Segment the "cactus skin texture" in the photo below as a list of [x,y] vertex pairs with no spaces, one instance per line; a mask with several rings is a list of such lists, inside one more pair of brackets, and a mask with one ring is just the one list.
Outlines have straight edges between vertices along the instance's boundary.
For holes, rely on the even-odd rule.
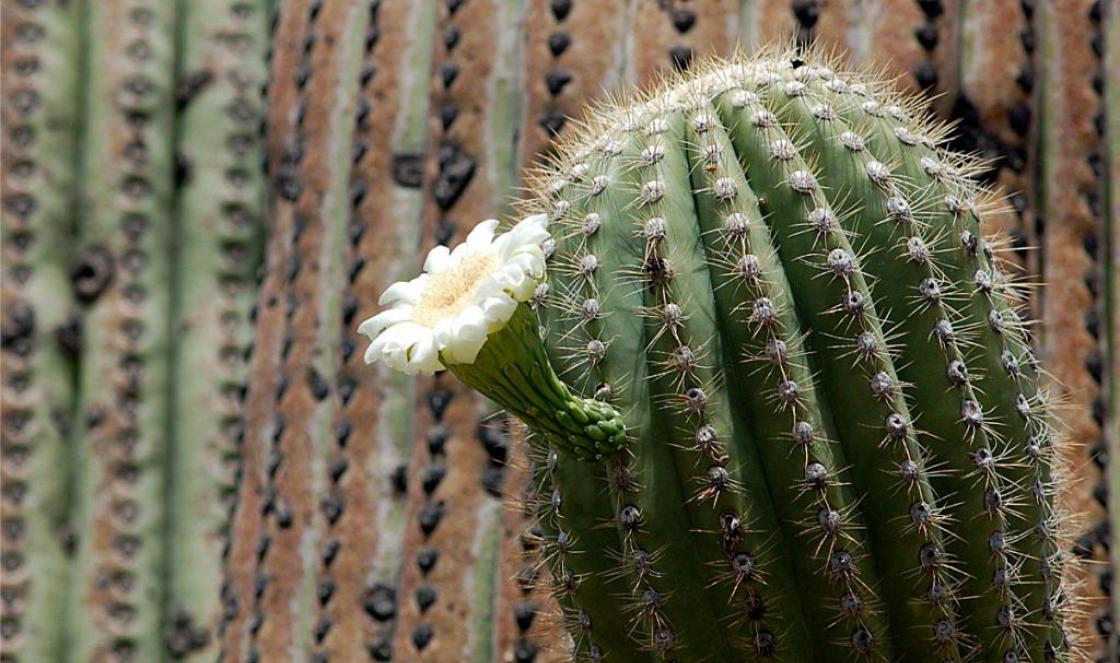
[[175,6],[171,3],[92,2],[86,9],[87,31],[105,38],[90,40],[82,150],[83,205],[80,209],[76,293],[84,308],[83,336],[84,353],[80,363],[78,439],[71,456],[76,464],[73,519],[78,539],[69,604],[70,656],[75,660],[162,660],[163,645],[160,639],[164,597],[166,500],[169,413],[172,214],[174,186],[174,46]]
[[174,308],[173,393],[171,447],[169,456],[167,613],[162,633],[168,653],[178,660],[213,661],[218,653],[221,616],[222,559],[228,536],[227,528],[235,493],[243,431],[242,398],[248,381],[246,357],[254,335],[249,313],[256,296],[256,275],[262,253],[264,196],[259,133],[267,16],[262,1],[211,0],[183,4],[178,18],[183,35],[178,69],[177,122],[178,160],[184,174],[176,197],[177,273],[173,278]]
[[0,661],[116,661],[215,660],[226,519],[235,481],[244,352],[251,330],[249,316],[263,220],[257,140],[264,41],[262,2],[227,0],[187,3],[134,0],[54,2],[23,0],[3,5],[4,45],[4,144],[3,511]]
[[[774,40],[816,41],[860,66],[881,66],[902,88],[928,91],[939,116],[958,120],[954,150],[979,151],[992,167],[978,176],[1009,191],[1008,204],[984,211],[984,229],[1007,228],[1032,279],[1051,284],[1033,297],[1039,355],[1054,377],[1058,415],[1075,448],[1061,506],[1077,536],[1061,548],[1090,562],[1067,570],[1071,605],[1083,605],[1064,625],[1070,638],[1092,656],[1117,661],[1115,616],[1101,609],[1110,592],[1120,548],[1111,544],[1120,516],[1106,501],[1120,489],[1116,411],[1120,3],[1115,0],[5,0],[0,2],[0,661],[259,660],[279,657],[274,634],[291,630],[295,660],[566,661],[542,547],[564,562],[557,575],[568,628],[577,635],[579,657],[655,661],[655,647],[637,651],[626,629],[603,625],[639,613],[615,610],[634,598],[620,576],[616,501],[604,498],[624,459],[595,467],[558,456],[529,458],[516,432],[447,376],[421,382],[368,370],[355,346],[352,322],[376,313],[376,293],[416,268],[417,253],[437,242],[452,242],[517,195],[522,167],[554,149],[553,138],[580,131],[572,119],[607,90],[649,84],[665,72]],[[121,386],[142,375],[143,441],[133,458],[149,458],[137,485],[115,480],[125,458],[111,430],[88,422],[76,399],[109,405],[111,427],[124,419],[116,405]],[[256,147],[246,144],[259,122],[226,112],[239,100],[258,104],[255,78],[265,50],[273,53],[267,96],[271,211],[257,201]],[[138,201],[120,193],[118,175],[143,174],[161,201],[143,207],[152,224],[140,240],[150,262],[140,273],[124,272],[123,214]],[[128,507],[99,508],[130,494],[157,526],[143,529],[141,555],[147,564],[108,551],[91,564],[94,538],[132,531]],[[144,305],[130,311],[168,341],[119,364],[126,339],[117,325],[124,287],[141,283]],[[274,238],[258,316],[245,311],[257,286],[251,277],[261,249],[224,205],[238,199]],[[814,459],[848,469],[847,486],[831,486],[828,502],[863,519],[854,458],[835,443]],[[317,438],[302,441],[296,421],[310,409],[308,376],[296,359],[325,352],[317,366],[330,401],[310,405],[330,425],[313,425]],[[685,599],[664,567],[673,556],[648,529],[631,534],[634,549],[660,554],[648,586]],[[753,435],[789,434],[790,416],[757,399],[741,417]],[[789,569],[796,607],[802,577],[831,617],[839,592],[812,564]],[[942,416],[958,411],[951,393],[906,376],[922,369],[897,357],[896,375],[913,383],[906,397],[944,399]],[[776,492],[753,466],[735,464],[747,506]],[[281,526],[276,505],[307,515],[305,559],[286,549],[297,538]],[[955,504],[952,533],[978,530],[996,523],[974,503]],[[775,506],[771,524],[748,508],[753,528],[779,527],[777,506],[808,527],[811,495]],[[761,628],[775,631],[778,655],[800,634],[773,619],[790,608],[768,601]],[[816,363],[789,367],[797,384],[831,379]],[[803,461],[770,469],[775,484],[803,478]],[[747,534],[768,556],[782,556],[788,540]],[[623,377],[640,369],[615,359],[615,340],[601,369]],[[131,89],[159,101],[142,128]],[[810,405],[798,414],[835,429],[832,412]],[[863,255],[865,273],[886,274],[881,251]],[[971,596],[982,582],[958,572],[958,595]],[[1027,583],[1030,563],[1021,540],[1012,558]],[[876,550],[869,528],[854,533],[861,550]],[[760,575],[759,594],[770,600],[777,577]],[[157,11],[163,22],[137,23],[131,13]],[[571,326],[571,314],[556,310],[554,333]],[[295,594],[306,609],[296,619],[284,599]],[[314,202],[315,195],[346,196],[350,205]],[[954,482],[931,476],[939,501]],[[714,290],[733,302],[745,292],[732,286]],[[274,34],[262,35],[262,21],[274,10]],[[844,644],[851,631],[837,627],[829,642]],[[877,311],[892,312],[873,281]],[[639,501],[648,485],[615,496]],[[975,344],[964,346],[970,369],[977,363]],[[302,186],[298,206],[281,193]],[[313,456],[311,475],[291,475]]]
[[539,507],[557,585],[580,656],[593,660],[1066,660],[1071,650],[1063,629],[1061,520],[1053,508],[1059,442],[1019,308],[1020,297],[980,224],[999,201],[970,178],[978,165],[940,147],[947,135],[921,104],[858,72],[839,74],[817,53],[771,50],[756,58],[706,64],[643,97],[601,110],[563,141],[553,164],[541,170],[528,211],[548,211],[556,248],[537,302],[553,363],[575,391],[607,401],[625,414],[630,437],[626,451],[605,462],[583,462],[537,441],[541,482],[551,489]]
[[64,649],[63,622],[57,618],[65,603],[68,569],[66,525],[68,482],[67,437],[73,415],[74,352],[77,348],[69,274],[74,226],[72,214],[78,117],[78,74],[74,59],[79,28],[77,5],[4,3],[0,11],[2,32],[3,164],[0,173],[2,184],[2,287],[3,315],[0,330],[0,374],[4,375],[0,401],[0,650],[2,661],[59,661]]

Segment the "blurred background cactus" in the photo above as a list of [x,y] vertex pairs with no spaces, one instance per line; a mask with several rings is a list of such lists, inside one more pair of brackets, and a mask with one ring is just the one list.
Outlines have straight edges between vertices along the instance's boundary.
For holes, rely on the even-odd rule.
[[951,146],[991,160],[983,177],[1008,189],[1010,203],[988,229],[1006,231],[1029,280],[1048,284],[1032,294],[1039,354],[1065,404],[1058,414],[1076,446],[1070,487],[1060,498],[1081,533],[1068,552],[1090,561],[1075,579],[1086,617],[1072,627],[1095,660],[1117,660],[1110,593],[1116,556],[1107,504],[1120,485],[1107,460],[1120,454],[1117,379],[1120,189],[1120,7],[1107,0],[6,0],[0,6],[2,147],[2,415],[0,419],[0,661],[564,661],[569,653],[541,560],[526,453],[517,429],[446,375],[413,381],[363,366],[355,324],[375,311],[374,297],[389,283],[412,272],[428,246],[458,241],[476,221],[512,209],[526,168],[539,163],[584,107],[613,90],[652,82],[703,57],[782,38],[818,42],[855,65],[878,65],[902,87],[932,95],[938,115],[959,122]]

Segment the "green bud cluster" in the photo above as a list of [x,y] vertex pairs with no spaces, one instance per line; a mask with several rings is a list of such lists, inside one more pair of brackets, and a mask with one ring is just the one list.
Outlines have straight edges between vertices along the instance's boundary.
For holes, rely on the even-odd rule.
[[548,444],[582,460],[597,460],[618,451],[625,442],[625,425],[620,415],[609,404],[589,398],[576,397],[551,368],[538,332],[536,317],[528,306],[521,304],[507,325],[490,336],[474,362],[469,364],[453,364],[449,367],[465,384],[485,394],[524,422]]

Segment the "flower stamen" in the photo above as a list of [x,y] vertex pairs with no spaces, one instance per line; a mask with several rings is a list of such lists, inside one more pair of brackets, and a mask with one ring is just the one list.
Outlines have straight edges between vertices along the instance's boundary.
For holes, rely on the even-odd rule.
[[452,268],[432,275],[413,308],[413,317],[416,322],[432,329],[441,321],[458,315],[471,303],[482,281],[499,268],[499,262],[496,256],[488,253],[465,257],[459,264]]

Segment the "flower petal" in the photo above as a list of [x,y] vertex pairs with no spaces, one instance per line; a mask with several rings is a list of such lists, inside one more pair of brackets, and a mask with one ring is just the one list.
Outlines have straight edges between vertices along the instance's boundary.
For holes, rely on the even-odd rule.
[[448,318],[439,321],[432,330],[432,334],[437,349],[442,351],[447,347],[455,333],[455,328],[454,319]]
[[[516,265],[506,265],[499,273],[494,275],[494,279],[501,284],[503,290],[513,295],[515,299],[525,299],[517,294],[524,289],[527,278],[525,273],[521,268]],[[531,285],[535,288],[535,283]]]
[[448,265],[450,252],[447,246],[443,245],[435,245],[429,252],[426,258],[423,268],[424,272],[431,274],[442,270]]
[[361,323],[357,329],[358,333],[366,335],[372,340],[385,329],[393,325],[411,320],[413,311],[411,305],[400,305],[385,310],[378,314],[367,319]]
[[421,275],[416,278],[409,281],[398,281],[389,286],[381,296],[378,302],[381,305],[390,305],[402,302],[409,304],[416,304],[419,300],[427,279],[427,275]]
[[517,224],[508,232],[500,236],[495,242],[495,250],[501,258],[505,259],[524,247],[539,247],[542,242],[550,236],[547,227],[547,214],[537,214],[524,219]]
[[449,359],[453,359],[457,363],[470,363],[474,361],[486,340],[487,334],[487,321],[481,308],[476,305],[472,305],[459,314],[455,322],[455,332],[451,337],[445,351]]
[[488,332],[496,331],[505,325],[512,316],[518,303],[510,296],[503,293],[501,295],[487,298],[481,305],[481,308],[487,321]]
[[481,307],[477,305],[471,305],[462,311],[456,320],[457,330],[457,336],[465,336],[471,338],[485,337],[486,324],[487,320]]
[[409,366],[413,374],[418,372],[426,375],[430,375],[445,368],[440,361],[439,354],[432,337],[428,336],[422,339],[413,346],[408,354]]
[[395,369],[407,372],[408,362],[408,352],[416,344],[426,339],[430,340],[432,332],[428,328],[411,321],[407,321],[390,326],[379,334],[372,342],[365,355],[367,363],[380,360]]
[[471,253],[480,253],[489,249],[494,237],[496,229],[499,223],[497,219],[488,219],[477,224],[468,235],[466,239],[466,245]]

